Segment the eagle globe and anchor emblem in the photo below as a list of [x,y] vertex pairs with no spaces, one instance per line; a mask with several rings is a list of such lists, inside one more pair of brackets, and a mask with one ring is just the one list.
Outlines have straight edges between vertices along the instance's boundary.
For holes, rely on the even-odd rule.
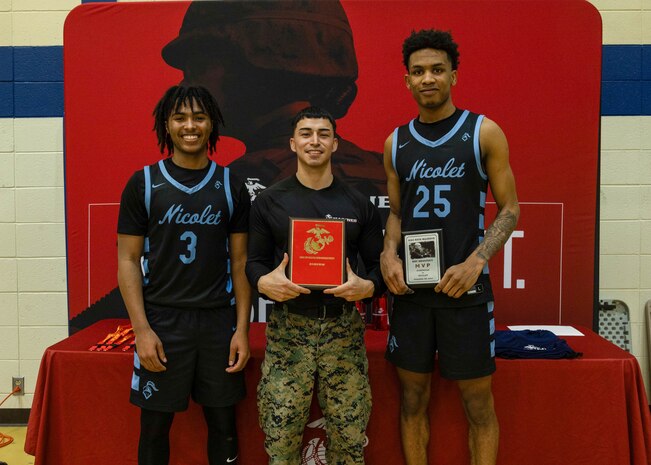
[[326,246],[334,241],[334,237],[330,235],[330,231],[326,230],[321,224],[316,224],[315,227],[307,231],[307,232],[312,234],[312,236],[307,238],[304,243],[304,250],[309,254],[315,255],[322,251]]
[[307,424],[306,436],[310,438],[304,446],[301,452],[301,465],[327,465],[326,456],[326,425],[325,418],[322,417]]
[[[307,428],[305,433],[306,439],[309,438],[305,444],[301,452],[301,461],[300,465],[327,465],[326,454],[327,441],[326,436],[326,422],[324,417],[321,417],[307,424]],[[364,449],[369,445],[369,438],[365,434]]]

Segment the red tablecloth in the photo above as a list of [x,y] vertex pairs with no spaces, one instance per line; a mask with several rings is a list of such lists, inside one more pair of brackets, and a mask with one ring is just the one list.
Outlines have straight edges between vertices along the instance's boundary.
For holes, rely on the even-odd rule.
[[[585,328],[579,328],[586,336],[566,338],[574,350],[584,353],[582,358],[574,360],[497,360],[498,370],[494,378],[495,401],[501,428],[499,463],[503,465],[651,465],[651,418],[639,366],[634,357]],[[35,457],[35,465],[137,465],[138,409],[128,403],[133,354],[116,350],[104,353],[88,352],[87,348],[125,321],[106,319],[49,348],[43,356],[27,432],[25,451]],[[383,359],[386,332],[367,331],[366,340],[373,397],[373,409],[367,433],[366,461],[368,465],[403,465],[398,428],[399,390],[394,368]],[[456,385],[435,375],[431,402],[432,430],[430,449],[432,463],[467,465],[466,425]],[[255,392],[264,351],[264,324],[254,323],[251,328],[252,359],[245,370],[249,396],[237,407],[241,465],[261,465],[267,462],[263,447],[263,435],[257,424]],[[193,403],[188,411],[177,415],[172,430],[172,465],[206,465],[205,450],[206,432],[200,408]],[[306,451],[316,451],[323,446],[324,433],[320,425],[318,408],[313,404],[311,420],[305,434]],[[307,463],[320,464],[317,459]]]

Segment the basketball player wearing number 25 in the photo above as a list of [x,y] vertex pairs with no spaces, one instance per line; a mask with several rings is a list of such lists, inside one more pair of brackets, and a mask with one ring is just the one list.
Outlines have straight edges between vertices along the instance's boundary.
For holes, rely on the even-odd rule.
[[[457,108],[452,101],[452,87],[457,83],[459,56],[458,48],[450,33],[432,29],[414,32],[403,42],[403,62],[406,68],[405,83],[417,105],[419,117],[395,129],[385,142],[384,160],[390,206],[381,261],[382,273],[388,288],[395,296],[386,358],[396,366],[402,390],[400,422],[403,451],[407,465],[428,465],[429,424],[428,411],[431,377],[437,350],[441,377],[457,382],[469,426],[469,444],[471,465],[492,465],[496,463],[499,438],[498,420],[494,409],[491,382],[495,370],[493,336],[494,331],[493,298],[487,266],[489,260],[505,243],[516,226],[519,210],[514,178],[509,162],[508,144],[504,133],[496,123],[481,115]],[[410,289],[404,281],[401,232],[432,230],[441,230],[445,271],[439,282],[428,288]],[[484,209],[489,185],[498,208],[497,216],[485,232]]]

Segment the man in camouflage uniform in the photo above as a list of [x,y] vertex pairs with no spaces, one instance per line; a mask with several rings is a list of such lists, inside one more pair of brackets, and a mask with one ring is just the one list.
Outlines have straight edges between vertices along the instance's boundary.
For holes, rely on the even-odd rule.
[[[371,403],[364,338],[364,325],[353,301],[372,297],[384,291],[379,268],[379,254],[382,248],[382,229],[378,211],[363,195],[332,174],[331,155],[338,147],[335,121],[329,113],[319,108],[310,107],[299,112],[292,121],[293,131],[289,146],[296,154],[298,165],[296,173],[263,191],[253,203],[251,212],[248,253],[246,272],[250,282],[259,292],[275,302],[267,327],[267,345],[258,392],[258,404],[261,426],[266,435],[265,446],[271,465],[299,465],[303,431],[308,419],[315,381],[318,388],[318,398],[325,417],[328,440],[326,450],[327,463],[331,465],[356,465],[364,463],[363,454],[366,427],[370,413]],[[285,272],[288,261],[289,223],[291,217],[308,218],[342,219],[345,223],[346,278],[344,284],[321,291],[300,286],[287,278]],[[365,272],[358,270],[358,257],[362,258]]]

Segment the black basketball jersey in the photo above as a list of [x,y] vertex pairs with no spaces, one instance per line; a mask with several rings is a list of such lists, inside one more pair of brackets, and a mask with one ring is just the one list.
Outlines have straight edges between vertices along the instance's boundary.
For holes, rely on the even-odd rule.
[[[436,140],[429,140],[419,129],[419,124],[414,120],[403,126],[396,128],[393,134],[392,163],[399,178],[401,199],[401,231],[415,231],[433,229],[443,229],[444,266],[448,267],[463,262],[476,248],[484,237],[484,213],[488,183],[488,178],[482,165],[479,138],[479,133],[483,115],[458,110],[454,115],[450,130]],[[429,289],[418,289],[414,295],[400,297],[417,301],[422,305],[435,306],[468,306],[492,300],[492,291],[486,265],[477,282],[484,289],[480,294],[465,295],[458,299],[453,299],[441,293],[436,293]],[[401,247],[400,254],[405,255]]]
[[146,302],[171,307],[211,308],[234,303],[228,248],[229,222],[233,212],[233,199],[228,168],[223,168],[212,162],[203,180],[191,188],[181,184],[170,175],[163,161],[144,167],[145,206],[148,218],[147,232],[145,238],[143,260],[143,293]]

